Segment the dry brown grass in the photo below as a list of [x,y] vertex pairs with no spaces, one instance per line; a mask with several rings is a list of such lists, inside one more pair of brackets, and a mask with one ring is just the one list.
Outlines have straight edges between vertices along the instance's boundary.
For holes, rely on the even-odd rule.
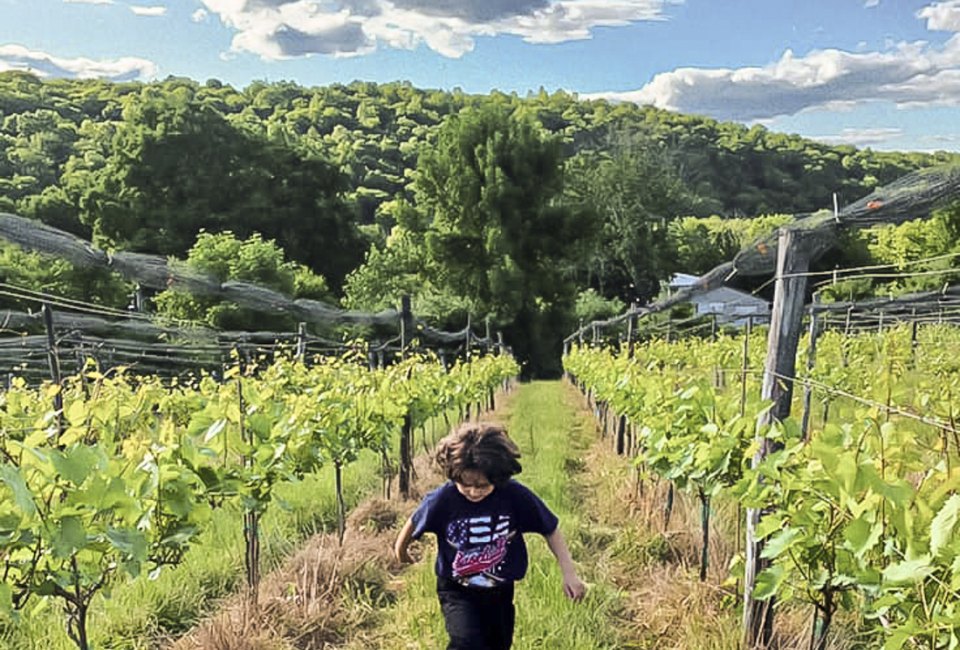
[[259,650],[318,649],[340,641],[352,626],[364,624],[364,611],[344,606],[344,596],[347,590],[360,590],[375,598],[388,598],[390,577],[399,570],[390,553],[396,523],[401,517],[402,504],[376,499],[365,503],[354,511],[349,519],[343,546],[339,545],[335,534],[316,535],[280,567],[266,576],[260,587],[257,606],[253,605],[248,594],[239,594],[229,598],[218,611],[189,634],[169,646],[169,650]]

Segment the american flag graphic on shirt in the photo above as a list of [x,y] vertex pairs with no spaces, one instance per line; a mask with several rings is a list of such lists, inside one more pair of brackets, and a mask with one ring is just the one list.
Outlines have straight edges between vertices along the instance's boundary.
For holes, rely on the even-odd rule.
[[512,536],[509,515],[487,515],[454,520],[447,526],[446,541],[457,550],[452,565],[453,578],[466,585],[488,587],[495,585],[503,579],[497,575],[506,556],[508,542]]

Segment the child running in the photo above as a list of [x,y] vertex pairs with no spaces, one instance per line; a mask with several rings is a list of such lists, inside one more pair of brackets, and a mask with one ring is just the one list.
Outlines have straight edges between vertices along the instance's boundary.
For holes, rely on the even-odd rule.
[[519,449],[501,425],[488,423],[466,423],[440,441],[435,457],[449,481],[426,496],[401,530],[393,548],[397,559],[403,563],[413,562],[407,550],[410,542],[428,532],[436,535],[438,549],[436,567],[438,596],[450,640],[446,650],[508,650],[512,645],[515,616],[513,583],[523,578],[527,570],[528,560],[523,533],[537,533],[544,536],[562,571],[564,593],[577,602],[584,597],[585,586],[578,576],[565,541],[558,527],[558,519],[533,492],[512,478],[521,471]]

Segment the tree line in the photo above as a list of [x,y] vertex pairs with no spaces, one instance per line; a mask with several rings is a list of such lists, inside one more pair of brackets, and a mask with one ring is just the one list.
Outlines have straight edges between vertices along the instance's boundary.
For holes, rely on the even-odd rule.
[[[582,100],[565,92],[473,95],[461,91],[420,90],[407,83],[356,83],[307,88],[290,82],[255,82],[240,90],[212,79],[204,83],[181,78],[145,83],[37,79],[27,72],[0,72],[0,208],[91,238],[100,247],[174,256],[220,278],[260,282],[294,296],[338,300],[350,307],[372,310],[412,294],[416,312],[460,326],[468,314],[490,314],[534,374],[559,369],[559,340],[579,316],[588,318],[654,297],[672,272],[700,273],[785,217],[830,206],[835,192],[844,204],[916,168],[960,159],[956,154],[884,153],[823,144],[794,136],[635,105]],[[4,281],[121,305],[131,290],[118,278],[50,261],[1,245],[0,272]],[[229,327],[265,325],[264,319],[231,307],[164,291],[153,303],[161,314]],[[850,247],[853,255],[871,254],[869,242]]]

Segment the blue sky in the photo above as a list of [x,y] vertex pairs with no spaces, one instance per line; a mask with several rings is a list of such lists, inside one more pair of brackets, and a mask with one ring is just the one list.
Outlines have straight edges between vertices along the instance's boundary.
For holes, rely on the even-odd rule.
[[131,0],[0,0],[0,69],[29,69],[43,76],[149,80],[177,74],[202,81],[214,77],[241,88],[254,79],[295,81],[307,86],[362,80],[382,82],[405,79],[423,88],[462,89],[468,92],[566,90],[587,97],[606,97],[753,124],[833,143],[842,142],[881,150],[960,151],[960,0]]

